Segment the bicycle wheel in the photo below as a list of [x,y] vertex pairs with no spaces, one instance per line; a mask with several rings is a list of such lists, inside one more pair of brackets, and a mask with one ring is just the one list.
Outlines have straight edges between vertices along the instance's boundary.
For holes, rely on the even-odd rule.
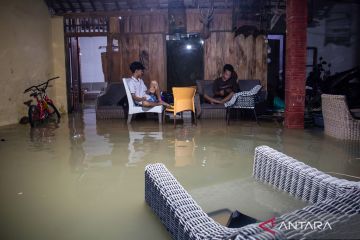
[[30,105],[28,110],[29,124],[30,124],[32,128],[33,127],[37,126],[40,122],[39,110],[37,106],[35,105]]
[[56,122],[57,123],[59,123],[61,117],[59,112],[53,103],[48,103],[48,107],[47,110],[48,114],[47,118]]

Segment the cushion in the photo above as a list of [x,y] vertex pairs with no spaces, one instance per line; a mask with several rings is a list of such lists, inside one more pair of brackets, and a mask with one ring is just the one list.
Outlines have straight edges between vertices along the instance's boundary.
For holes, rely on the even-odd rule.
[[214,95],[213,90],[213,86],[214,80],[196,80],[197,88],[198,93],[202,96],[205,94],[211,97]]
[[351,112],[353,117],[357,119],[360,119],[360,108],[356,108],[358,109],[350,109],[350,113]]
[[98,98],[98,106],[116,106],[125,96],[126,98],[126,94],[124,86],[122,82],[118,82],[120,83],[112,83],[108,85],[104,94],[100,95]]

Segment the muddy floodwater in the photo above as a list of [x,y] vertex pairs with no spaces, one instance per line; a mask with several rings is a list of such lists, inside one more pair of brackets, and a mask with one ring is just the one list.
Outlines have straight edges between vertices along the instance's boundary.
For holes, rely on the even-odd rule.
[[206,212],[211,213],[221,209],[238,210],[261,221],[304,206],[306,204],[251,179],[254,149],[258,145],[267,145],[332,175],[353,180],[360,176],[360,148],[359,143],[339,141],[324,135],[322,129],[289,130],[272,121],[262,121],[260,126],[252,121],[233,121],[230,126],[225,125],[225,120],[200,120],[196,127],[186,121],[175,129],[171,122],[160,125],[154,119],[134,119],[130,127],[121,120],[106,120],[96,121],[94,109],[86,109],[83,114],[74,114],[62,117],[60,125],[50,124],[33,129],[26,125],[15,125],[0,127],[0,219],[1,224],[0,239],[62,239],[95,239],[171,239],[169,235],[158,219],[144,202],[144,168],[148,163],[163,162]]

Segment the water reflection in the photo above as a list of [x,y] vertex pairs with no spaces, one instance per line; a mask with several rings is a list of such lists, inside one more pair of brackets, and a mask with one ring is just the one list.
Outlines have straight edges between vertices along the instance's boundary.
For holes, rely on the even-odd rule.
[[[297,203],[282,194],[263,184],[257,183],[251,176],[255,146],[268,145],[325,172],[336,172],[347,175],[360,176],[360,142],[348,142],[335,140],[324,135],[322,129],[296,130],[284,129],[276,124],[265,122],[258,125],[251,121],[235,121],[228,127],[224,121],[200,120],[197,126],[185,123],[174,129],[172,124],[158,125],[156,121],[136,121],[129,127],[121,120],[96,120],[95,110],[87,110],[82,114],[72,114],[68,117],[64,116],[58,126],[49,124],[31,130],[29,126],[19,125],[0,127],[0,136],[5,140],[0,142],[0,191],[1,197],[0,211],[3,217],[2,228],[9,230],[0,232],[0,239],[52,239],[56,236],[61,239],[171,239],[161,222],[144,203],[144,168],[146,164],[154,162],[163,162],[206,212],[226,208],[233,210],[237,209],[248,215],[263,220],[298,207]],[[61,226],[61,237],[54,226]],[[342,174],[335,177],[343,178]],[[138,231],[140,225],[143,231]]]
[[59,128],[59,125],[57,124],[50,124],[42,126],[31,128],[30,129],[30,141],[33,143],[52,143],[55,139],[55,130]]
[[69,134],[71,143],[71,147],[70,162],[73,167],[75,171],[83,171],[87,169],[94,168],[105,168],[112,167],[113,163],[112,162],[113,143],[109,142],[109,137],[105,134],[99,134],[96,125],[89,124],[87,121],[85,125],[85,121],[84,118],[87,116],[81,113],[75,113],[76,117],[69,118]]
[[83,115],[81,114],[74,114],[74,117],[69,117],[68,122],[69,132],[69,136],[71,144],[70,159],[70,166],[76,171],[83,172],[87,167],[85,161],[85,152],[83,146],[84,140],[85,142],[84,127],[84,122]]
[[154,129],[146,129],[136,128],[136,131],[134,131],[133,126],[129,124],[128,127],[129,135],[128,152],[129,150],[128,161],[127,166],[136,166],[140,162],[144,161],[146,155],[158,150],[160,150],[157,148],[163,139],[163,133],[161,124],[158,127],[158,131],[154,131]]
[[195,160],[194,159],[195,145],[194,131],[195,130],[190,127],[185,127],[181,129],[175,135],[174,147],[175,161],[175,167],[184,167],[193,164]]

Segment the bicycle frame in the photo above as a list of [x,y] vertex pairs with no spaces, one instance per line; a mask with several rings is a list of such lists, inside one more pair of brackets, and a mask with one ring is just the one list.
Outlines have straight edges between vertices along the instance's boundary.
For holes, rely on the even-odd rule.
[[54,104],[52,100],[47,96],[46,91],[47,88],[50,81],[58,78],[60,77],[54,77],[56,78],[52,78],[41,84],[32,86],[25,90],[24,93],[31,91],[33,92],[29,95],[32,97],[36,100],[36,105],[39,112],[38,111],[38,116],[35,116],[40,119],[38,120],[43,120],[47,118],[49,114],[51,114],[48,109],[49,109],[48,104]]
[[37,107],[39,110],[39,119],[42,120],[46,118],[48,113],[48,103],[53,104],[53,101],[48,97],[46,93],[42,93],[44,94],[40,94],[40,98],[39,95],[35,95],[34,98],[35,99],[37,103]]

